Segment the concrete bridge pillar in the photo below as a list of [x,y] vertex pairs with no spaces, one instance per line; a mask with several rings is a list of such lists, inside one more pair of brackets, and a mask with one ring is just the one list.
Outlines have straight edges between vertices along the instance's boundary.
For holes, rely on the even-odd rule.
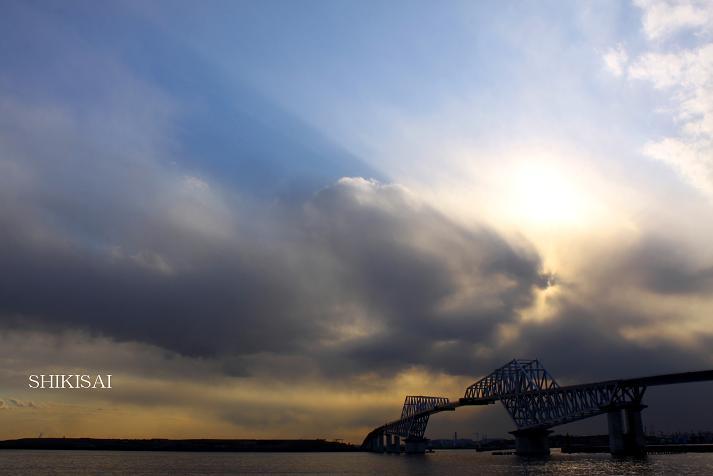
[[384,452],[384,444],[383,440],[384,436],[384,433],[376,433],[370,440],[368,449],[372,452],[380,453]]
[[376,434],[371,440],[370,445],[370,450],[373,452],[380,452],[383,450],[382,449],[380,445],[380,434]]
[[393,435],[389,433],[386,436],[386,453],[394,453],[399,454],[401,451],[399,439],[399,435]]
[[387,445],[387,451],[388,453],[399,454],[401,451],[400,443],[400,439],[399,435],[389,435],[388,434],[389,438]]
[[529,457],[547,457],[550,453],[548,436],[552,431],[545,429],[537,429],[535,430],[517,430],[510,433],[515,436],[516,444],[516,454],[520,456]]
[[609,439],[609,443],[610,453],[613,455],[622,455],[626,454],[624,428],[622,420],[622,411],[620,408],[607,412]]
[[406,454],[425,454],[426,449],[427,447],[428,439],[422,438],[409,437],[405,439],[405,450]]
[[626,425],[626,433],[624,430],[624,424],[622,421],[622,409],[613,409],[607,413],[609,434],[609,438],[610,454],[618,456],[640,456],[646,454],[646,444],[641,412],[647,406],[639,404],[636,404],[631,406],[625,407],[623,411],[624,421]]
[[624,410],[627,428],[626,441],[627,455],[641,456],[646,454],[646,441],[643,426],[641,411],[647,407],[644,405],[640,404],[628,407]]

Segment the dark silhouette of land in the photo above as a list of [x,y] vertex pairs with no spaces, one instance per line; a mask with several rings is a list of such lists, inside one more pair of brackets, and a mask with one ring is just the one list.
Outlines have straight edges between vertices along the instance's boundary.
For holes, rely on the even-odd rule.
[[84,438],[23,438],[19,439],[0,441],[0,449],[66,450],[142,451],[180,451],[203,452],[338,452],[361,451],[360,447],[350,444],[337,441],[327,441],[322,439],[278,440],[236,439],[186,439],[182,440],[166,439],[106,439]]
[[[365,451],[360,446],[338,441],[329,441],[321,439],[188,439],[118,439],[75,438],[24,438],[0,441],[0,449],[27,450],[81,450],[114,451],[165,451],[188,452],[346,452]],[[713,432],[702,432],[698,433],[647,436],[647,453],[656,453],[713,452]],[[550,447],[559,448],[566,453],[590,453],[609,452],[608,435],[577,436],[556,434],[549,437]],[[486,452],[515,450],[515,441],[511,439],[485,439],[477,441],[466,438],[460,439],[434,439],[429,441],[428,448],[437,450],[446,449],[467,449]]]
[[[696,432],[650,435],[646,435],[647,454],[667,454],[693,452],[713,452],[713,432]],[[606,453],[610,452],[608,435],[568,435],[555,434],[548,437],[550,448],[560,448],[565,453]],[[428,448],[436,450],[443,449],[468,449],[482,452],[507,451],[501,454],[513,454],[509,450],[515,450],[515,439],[495,438],[476,440],[465,438],[433,439],[429,441]]]

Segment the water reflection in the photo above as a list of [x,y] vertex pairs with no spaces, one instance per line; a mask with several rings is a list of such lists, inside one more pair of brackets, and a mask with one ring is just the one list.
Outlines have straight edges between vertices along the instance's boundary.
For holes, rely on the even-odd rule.
[[205,453],[46,451],[0,450],[0,474],[44,476],[49,475],[129,474],[136,475],[168,475],[187,474],[226,475],[230,474],[313,475],[335,474],[344,476],[378,474],[388,476],[413,476],[451,474],[464,475],[665,475],[673,474],[694,475],[713,475],[713,453],[701,454],[651,455],[645,458],[614,458],[607,454],[563,454],[555,452],[547,459],[523,459],[513,455],[499,456],[467,450],[445,450],[421,456],[385,455],[366,453]]

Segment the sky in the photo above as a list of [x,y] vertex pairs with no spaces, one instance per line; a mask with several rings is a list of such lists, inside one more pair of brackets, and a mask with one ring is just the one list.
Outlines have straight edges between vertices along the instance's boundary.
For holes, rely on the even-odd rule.
[[[371,428],[398,417],[405,394],[459,397],[471,383],[514,358],[537,358],[561,384],[713,368],[713,2],[686,0],[496,2],[246,1],[6,1],[0,24],[0,438],[47,436],[206,438],[339,438],[358,443]],[[701,383],[647,390],[644,420],[649,431],[713,430],[713,385]],[[503,407],[465,409],[431,418],[428,437],[506,435],[513,427]],[[28,374],[69,373],[113,374],[111,391],[41,391],[28,389]],[[600,417],[557,430],[605,433],[606,421]]]

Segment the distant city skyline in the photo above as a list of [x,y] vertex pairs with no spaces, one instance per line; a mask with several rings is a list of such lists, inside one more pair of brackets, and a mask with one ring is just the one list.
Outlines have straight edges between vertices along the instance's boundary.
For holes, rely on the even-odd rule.
[[[485,2],[263,1],[46,2],[9,0],[0,16],[0,423],[0,438],[51,436],[115,438],[338,438],[357,443],[374,427],[398,416],[405,394],[461,397],[464,387],[514,358],[537,358],[564,384],[713,367],[713,2],[692,0]],[[713,429],[712,385],[689,384],[678,389],[650,388],[645,423],[665,432]],[[432,418],[428,434],[505,436],[512,426],[502,408],[470,408]],[[55,390],[30,388],[29,375],[111,375],[111,389]],[[558,433],[605,433],[602,419],[557,428]],[[686,392],[675,407],[663,405],[678,390]]]

